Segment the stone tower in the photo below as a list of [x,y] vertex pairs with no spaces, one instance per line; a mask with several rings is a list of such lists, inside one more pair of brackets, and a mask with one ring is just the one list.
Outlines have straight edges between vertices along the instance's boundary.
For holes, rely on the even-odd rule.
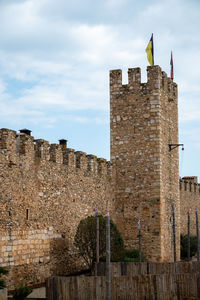
[[137,230],[138,219],[140,219],[142,235],[142,247],[147,259],[155,261],[171,261],[174,259],[173,254],[173,240],[172,227],[171,206],[174,205],[176,222],[176,237],[177,259],[179,259],[180,245],[180,207],[179,184],[179,164],[178,147],[170,151],[170,144],[178,144],[178,118],[177,95],[177,85],[164,73],[158,65],[151,67],[147,67],[147,83],[141,83],[141,72],[140,68],[132,68],[128,70],[128,84],[122,85],[122,70],[114,70],[110,71],[110,96],[111,148],[111,161],[113,170],[113,174],[115,197],[115,220],[124,239],[126,248],[137,248],[138,238],[138,228]]

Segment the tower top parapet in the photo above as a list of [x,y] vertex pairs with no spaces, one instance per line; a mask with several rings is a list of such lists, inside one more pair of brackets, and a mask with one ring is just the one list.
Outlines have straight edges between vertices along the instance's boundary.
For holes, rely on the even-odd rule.
[[174,100],[177,99],[177,85],[171,78],[167,77],[167,74],[163,71],[162,70],[160,66],[156,65],[157,66],[148,66],[147,69],[147,82],[142,84],[141,79],[141,70],[139,67],[135,68],[129,68],[128,71],[128,84],[123,85],[122,82],[122,71],[121,69],[113,70],[110,71],[110,89],[112,94],[112,92],[116,93],[121,92],[125,90],[128,91],[132,91],[132,93],[136,92],[137,94],[138,90],[142,90],[146,89],[146,92],[150,92],[154,90],[161,90],[170,95],[170,99]]

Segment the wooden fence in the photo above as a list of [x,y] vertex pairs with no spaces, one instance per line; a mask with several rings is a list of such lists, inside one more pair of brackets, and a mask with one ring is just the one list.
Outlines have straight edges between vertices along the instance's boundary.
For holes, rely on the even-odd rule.
[[[163,274],[176,274],[195,273],[200,272],[200,262],[196,261],[190,262],[175,262],[177,263],[169,262],[160,263],[152,262],[135,263],[127,262],[123,262],[111,263],[111,277],[126,276],[145,275],[150,274],[154,275]],[[106,274],[106,264],[103,262],[101,262],[97,264],[97,276],[105,276]]]
[[[111,300],[178,300],[186,299],[190,297],[200,297],[200,273],[188,273],[186,274],[171,274],[149,275],[126,276],[114,277],[111,278]],[[100,277],[88,276],[81,276],[77,277],[52,277],[47,280],[47,300],[106,300],[106,281],[105,277],[99,276]]]

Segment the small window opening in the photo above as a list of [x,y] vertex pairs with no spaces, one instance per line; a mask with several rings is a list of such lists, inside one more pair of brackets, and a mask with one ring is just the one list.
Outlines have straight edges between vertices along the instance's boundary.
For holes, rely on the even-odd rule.
[[26,209],[26,220],[29,220],[29,209]]
[[11,214],[11,211],[8,211],[8,215],[10,218]]

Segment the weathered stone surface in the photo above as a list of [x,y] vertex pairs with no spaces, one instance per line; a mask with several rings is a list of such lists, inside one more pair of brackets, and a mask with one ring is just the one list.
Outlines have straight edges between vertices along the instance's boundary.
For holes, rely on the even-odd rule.
[[198,213],[199,223],[200,225],[200,185],[197,180],[197,176],[191,176],[189,177],[183,177],[180,181],[180,204],[181,219],[180,217],[181,223],[181,233],[186,234],[187,234],[188,228],[188,211],[190,214],[190,230],[192,235],[196,235],[196,209]]
[[180,210],[178,159],[178,149],[169,152],[169,143],[178,144],[178,138],[177,85],[170,80],[161,70],[159,66],[147,67],[147,72],[148,80],[146,84],[141,83],[141,76],[139,68],[128,70],[129,81],[127,85],[122,85],[121,76],[122,78],[121,70],[115,70],[110,72],[111,142],[111,160],[113,173],[116,213],[116,222],[125,240],[127,248],[137,248],[138,236],[137,224],[139,219],[141,224],[143,250],[147,258],[156,261],[169,261],[173,259],[172,227],[170,223],[171,209],[171,205],[175,205],[176,224],[177,258],[179,258]]
[[66,144],[55,144],[51,145],[43,139],[34,140],[32,136],[6,129],[0,129],[0,266],[9,267],[9,287],[13,287],[20,279],[30,284],[41,283],[50,275],[68,274],[79,269],[83,262],[77,259],[73,243],[74,236],[78,224],[81,219],[93,214],[95,207],[100,214],[104,214],[106,207],[106,202],[109,201],[111,217],[117,224],[124,239],[127,248],[138,248],[138,219],[140,219],[142,238],[142,249],[149,261],[173,261],[173,255],[171,204],[175,206],[176,228],[177,260],[180,255],[180,233],[187,233],[187,210],[191,209],[191,232],[195,235],[195,208],[200,209],[200,201],[199,185],[196,177],[186,177],[181,180],[179,189],[178,156],[178,147],[169,152],[169,144],[178,144],[178,138],[177,85],[157,66],[147,68],[148,83],[141,83],[141,75],[140,68],[128,69],[128,85],[122,85],[122,70],[110,71],[110,98],[111,146],[111,163],[101,158],[68,148]]
[[41,140],[34,141],[33,137],[23,134],[19,135],[15,132],[7,129],[0,129],[0,200],[1,204],[0,217],[0,265],[10,267],[9,282],[10,288],[21,279],[30,283],[44,282],[45,278],[53,274],[65,274],[77,270],[82,262],[76,258],[73,246],[73,240],[77,226],[81,219],[93,214],[95,207],[101,215],[106,212],[106,201],[110,200],[110,209],[112,213],[112,202],[113,204],[110,176],[110,165],[104,160],[92,155],[87,156],[82,152],[75,152],[60,145],[53,145],[49,146],[48,142]]

